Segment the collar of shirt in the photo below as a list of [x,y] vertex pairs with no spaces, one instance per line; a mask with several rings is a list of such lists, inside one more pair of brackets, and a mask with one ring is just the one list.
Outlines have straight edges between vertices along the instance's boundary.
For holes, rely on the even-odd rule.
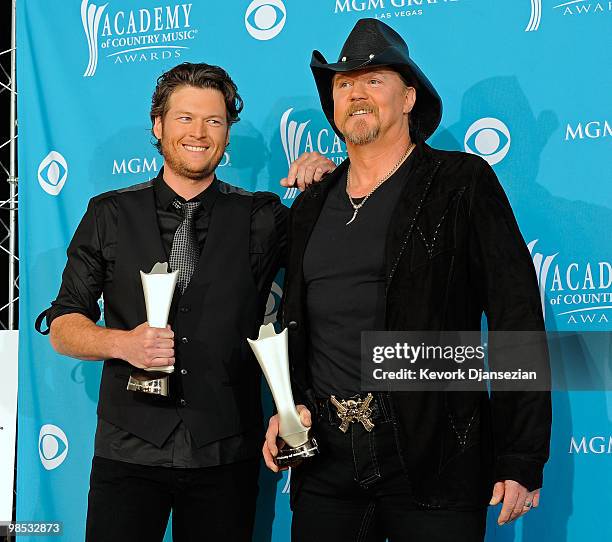
[[[168,210],[176,210],[172,205],[173,201],[177,199],[182,202],[186,200],[180,196],[164,181],[163,176],[164,167],[162,167],[159,173],[153,182],[157,206],[161,209]],[[189,201],[201,201],[200,210],[211,211],[215,200],[219,193],[219,181],[215,175],[211,184],[205,189]]]

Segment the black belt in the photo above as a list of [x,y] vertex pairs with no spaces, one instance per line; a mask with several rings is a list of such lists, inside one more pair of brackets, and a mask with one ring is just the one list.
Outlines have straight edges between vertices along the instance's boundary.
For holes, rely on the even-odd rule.
[[317,411],[321,418],[331,425],[338,426],[343,432],[347,431],[350,424],[357,422],[362,424],[366,430],[370,431],[375,426],[376,422],[383,422],[393,420],[392,409],[389,396],[383,393],[372,393],[368,394],[356,395],[345,399],[334,396],[316,400]]

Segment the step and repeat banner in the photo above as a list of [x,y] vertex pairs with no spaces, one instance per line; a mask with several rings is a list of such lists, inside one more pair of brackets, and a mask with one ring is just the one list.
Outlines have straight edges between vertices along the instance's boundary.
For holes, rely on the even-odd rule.
[[[101,364],[68,359],[54,353],[47,338],[34,332],[34,318],[57,294],[68,243],[92,195],[147,180],[155,175],[163,161],[152,144],[149,117],[150,98],[158,75],[181,61],[205,62],[224,66],[235,80],[245,103],[241,121],[232,128],[231,143],[218,169],[219,178],[250,190],[271,190],[290,206],[297,192],[278,185],[292,160],[304,151],[317,151],[339,163],[347,152],[324,118],[308,65],[312,49],[319,49],[333,62],[357,18],[381,18],[404,36],[414,58],[439,91],[445,105],[442,124],[429,143],[438,148],[463,150],[483,156],[495,169],[511,201],[536,268],[548,329],[556,331],[599,332],[612,330],[612,163],[611,65],[612,3],[586,0],[311,0],[247,0],[183,2],[179,0],[22,0],[18,2],[18,54],[21,269],[17,509],[19,520],[62,521],[65,540],[76,541],[83,538]],[[609,511],[612,501],[612,393],[601,392],[555,392],[552,448],[539,509],[507,527],[496,528],[491,510],[488,540],[565,541],[612,539]],[[281,542],[289,540],[288,475],[262,474],[256,540]],[[274,320],[281,293],[278,279],[270,295],[266,319]]]

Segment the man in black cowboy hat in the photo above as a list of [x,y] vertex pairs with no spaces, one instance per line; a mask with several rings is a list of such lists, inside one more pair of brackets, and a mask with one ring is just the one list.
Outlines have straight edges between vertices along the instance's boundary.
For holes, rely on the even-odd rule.
[[[355,540],[474,541],[484,538],[487,505],[503,502],[498,524],[509,522],[538,505],[543,469],[549,453],[551,406],[549,392],[397,392],[368,394],[361,388],[360,335],[364,330],[480,330],[482,312],[486,313],[489,331],[543,331],[544,325],[534,268],[507,199],[491,167],[478,156],[432,149],[425,142],[441,122],[441,100],[430,82],[410,58],[407,45],[395,31],[376,19],[361,19],[345,43],[337,63],[328,64],[318,51],[314,51],[311,66],[326,116],[338,135],[346,141],[349,160],[296,200],[291,210],[289,259],[280,318],[288,328],[292,381],[304,424],[313,423],[322,454],[292,470],[293,539],[297,541]],[[267,465],[276,471],[278,418],[272,417],[263,450]],[[343,408],[350,401],[365,414],[342,424]]]

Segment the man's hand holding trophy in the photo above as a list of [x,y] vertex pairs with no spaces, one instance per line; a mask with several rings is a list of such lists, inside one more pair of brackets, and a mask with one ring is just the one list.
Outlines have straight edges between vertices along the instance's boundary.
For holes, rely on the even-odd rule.
[[[147,316],[147,325],[152,328],[167,329],[169,313],[177,281],[178,271],[168,272],[168,263],[156,263],[150,273],[140,272],[144,293]],[[152,366],[133,370],[128,382],[127,390],[155,395],[168,396],[170,392],[169,376],[174,370],[174,365]],[[133,331],[139,330],[140,326]]]
[[[314,456],[318,453],[318,446],[315,439],[309,435],[312,420],[310,413],[306,407],[302,405],[296,406],[294,402],[289,373],[288,345],[287,340],[287,328],[277,335],[272,324],[261,325],[257,340],[247,339],[260,365],[272,393],[277,411],[276,415],[271,419],[263,449],[264,456],[267,466],[275,472],[297,465],[304,459]],[[277,436],[282,442],[277,446]]]

